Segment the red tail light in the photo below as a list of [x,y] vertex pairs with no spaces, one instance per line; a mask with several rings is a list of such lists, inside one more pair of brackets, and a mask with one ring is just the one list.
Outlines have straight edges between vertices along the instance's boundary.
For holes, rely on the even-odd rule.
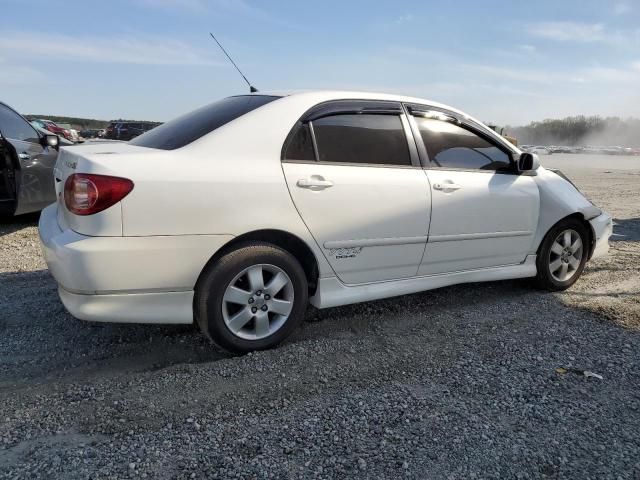
[[121,200],[132,191],[134,185],[131,180],[123,178],[110,176],[91,174],[73,174],[66,179],[64,191],[65,205],[69,211],[77,215],[91,215],[104,210],[115,204]]

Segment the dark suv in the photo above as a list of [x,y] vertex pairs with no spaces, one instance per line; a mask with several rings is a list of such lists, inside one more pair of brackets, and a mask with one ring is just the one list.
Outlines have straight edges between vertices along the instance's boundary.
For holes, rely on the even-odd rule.
[[161,124],[154,122],[139,122],[117,121],[112,121],[107,129],[106,138],[125,141],[130,140]]

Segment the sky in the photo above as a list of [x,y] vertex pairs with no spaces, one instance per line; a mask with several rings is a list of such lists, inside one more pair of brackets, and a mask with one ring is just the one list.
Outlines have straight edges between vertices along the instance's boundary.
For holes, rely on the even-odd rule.
[[221,98],[249,90],[209,36],[212,30],[253,84],[261,90],[342,89],[400,93],[447,103],[489,123],[516,125],[572,115],[640,116],[640,0],[517,0],[397,1],[324,0],[320,1],[192,0],[0,0],[0,99],[22,112],[103,119],[122,118],[164,121]]

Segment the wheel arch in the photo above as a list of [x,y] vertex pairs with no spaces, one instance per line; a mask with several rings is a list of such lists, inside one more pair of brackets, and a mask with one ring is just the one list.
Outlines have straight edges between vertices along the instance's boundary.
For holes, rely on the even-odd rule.
[[590,222],[586,218],[584,214],[580,212],[575,212],[562,218],[549,227],[548,229],[542,237],[535,252],[539,255],[543,244],[549,232],[553,229],[558,225],[563,222],[570,219],[575,219],[584,225],[588,235],[588,255],[587,259],[590,259],[593,253],[595,246],[595,233],[593,228]]
[[203,274],[208,268],[226,254],[244,243],[251,242],[262,242],[272,244],[281,248],[293,255],[300,263],[306,276],[309,288],[309,296],[315,295],[319,274],[319,268],[317,258],[307,243],[295,235],[285,231],[276,229],[263,229],[245,233],[234,238],[221,247],[208,261],[203,268],[199,276],[195,286],[196,291]]

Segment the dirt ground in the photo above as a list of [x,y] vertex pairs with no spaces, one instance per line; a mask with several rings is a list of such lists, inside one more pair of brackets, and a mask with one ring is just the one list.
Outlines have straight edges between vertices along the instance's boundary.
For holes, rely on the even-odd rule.
[[585,156],[581,155],[552,155],[547,157],[542,157],[542,163],[552,168],[559,168],[577,184],[583,193],[597,205],[614,217],[614,233],[610,242],[611,248],[609,256],[595,260],[589,264],[583,277],[567,292],[559,296],[568,305],[590,310],[626,327],[640,329],[640,157]]
[[533,290],[525,280],[462,285],[385,300],[319,311],[310,308],[304,327],[279,349],[235,357],[217,351],[194,329],[187,327],[93,324],[75,320],[63,308],[39,250],[35,215],[0,224],[0,478],[106,478],[328,478],[640,478],[640,159],[594,158],[555,155],[542,158],[543,164],[562,169],[596,203],[616,218],[609,256],[589,263],[582,278],[567,292],[552,294]]

